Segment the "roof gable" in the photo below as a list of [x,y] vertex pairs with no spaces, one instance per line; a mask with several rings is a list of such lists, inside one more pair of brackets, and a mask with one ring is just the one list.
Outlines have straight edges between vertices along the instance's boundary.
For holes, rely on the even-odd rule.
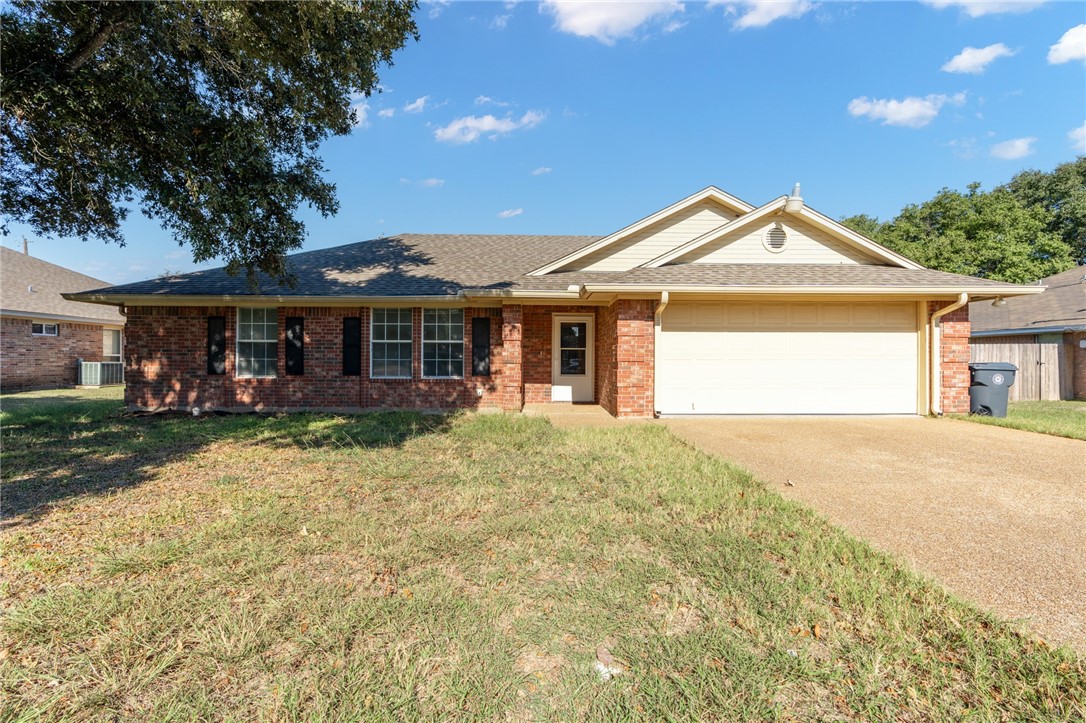
[[[751,205],[713,186],[702,190],[631,224],[587,246],[532,271],[531,275],[544,275],[558,270],[582,269],[599,264],[605,258],[615,255],[618,267],[633,268],[649,258],[634,263],[647,249],[659,249],[660,245],[674,247],[682,244],[682,235],[706,231],[704,223],[715,208],[720,209],[715,215],[722,222],[754,210]],[[660,238],[657,233],[668,229],[677,229],[671,238]],[[647,239],[643,249],[633,249]],[[608,267],[597,270],[620,270]]]
[[[781,196],[725,225],[711,231],[644,264],[648,269],[665,265],[696,262],[717,263],[730,261],[728,252],[716,254],[712,252],[772,224],[775,218],[782,226],[789,225],[812,244],[805,245],[813,252],[813,243],[821,246],[831,253],[813,255],[822,263],[857,263],[880,264],[919,270],[922,266],[868,239],[806,205],[794,212],[785,210],[788,197]],[[782,255],[768,254],[758,261],[765,263],[790,263]],[[794,263],[811,263],[812,259],[800,259]]]
[[979,302],[969,306],[972,333],[989,333],[997,331],[1057,330],[1070,327],[1086,327],[1086,264],[1040,280],[1039,285],[1047,288],[1044,293],[1032,297],[1008,299],[1004,305],[995,308],[989,302]]

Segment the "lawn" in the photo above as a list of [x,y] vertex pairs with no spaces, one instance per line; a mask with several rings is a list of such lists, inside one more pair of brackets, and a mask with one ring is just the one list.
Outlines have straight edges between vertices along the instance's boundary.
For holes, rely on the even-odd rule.
[[423,416],[393,413],[358,416],[132,416],[106,400],[73,407],[37,405],[4,412],[0,718],[164,720],[551,719],[631,719],[1081,720],[1086,709],[1084,660],[1021,635],[1008,625],[973,609],[723,462],[698,452],[655,425],[559,431],[540,418],[499,415]]
[[954,415],[955,417],[981,423],[1076,439],[1086,440],[1086,401],[1021,401],[1008,404],[1008,417],[998,418],[975,415]]

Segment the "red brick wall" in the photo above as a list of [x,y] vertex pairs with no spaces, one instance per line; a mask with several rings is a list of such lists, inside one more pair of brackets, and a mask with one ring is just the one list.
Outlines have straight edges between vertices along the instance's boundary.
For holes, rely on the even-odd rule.
[[656,302],[651,300],[619,300],[614,303],[616,320],[616,410],[615,415],[619,417],[650,417],[654,415],[654,342],[655,338],[654,317]]
[[32,319],[5,317],[0,320],[0,385],[5,391],[22,389],[70,386],[77,383],[76,360],[81,358],[87,361],[102,361],[103,343],[103,327],[99,325],[59,322],[58,336],[32,336]]
[[523,408],[524,398],[523,373],[523,307],[519,305],[507,305],[501,309],[501,349],[497,358],[492,357],[492,365],[500,361],[499,392],[502,409],[518,411]]
[[[944,413],[967,413],[969,409],[969,391],[970,378],[968,366],[970,359],[970,324],[968,316],[968,304],[942,317],[940,321],[941,331],[941,349],[940,372],[941,408]],[[932,313],[954,302],[928,302],[929,320]]]
[[[465,309],[465,376],[461,379],[422,379],[420,358],[422,309],[413,309],[414,357],[412,380],[370,380],[369,375],[369,308],[290,307],[278,307],[278,377],[270,379],[235,379],[236,308],[230,307],[129,307],[126,334],[126,401],[133,409],[190,409],[194,406],[221,409],[323,409],[503,407],[500,389],[503,370],[500,309]],[[470,319],[478,315],[491,316],[491,377],[471,377]],[[305,374],[287,377],[285,370],[284,324],[288,315],[305,317]],[[362,373],[359,377],[342,375],[342,326],[344,317],[362,317]],[[206,345],[207,316],[226,316],[226,374],[207,375]]]
[[601,308],[597,311],[596,322],[596,395],[598,403],[612,415],[617,416],[618,412],[617,336],[618,320],[616,304]]

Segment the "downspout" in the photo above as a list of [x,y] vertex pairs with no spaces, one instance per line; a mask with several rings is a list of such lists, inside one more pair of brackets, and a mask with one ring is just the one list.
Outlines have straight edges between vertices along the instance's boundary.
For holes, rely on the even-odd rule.
[[942,416],[941,401],[941,327],[939,322],[942,317],[962,307],[968,303],[969,293],[960,293],[956,302],[933,313],[929,323],[929,330],[930,342],[929,346],[930,360],[929,367],[931,371],[929,408],[932,415],[937,416]]
[[662,313],[667,306],[669,301],[669,291],[661,291],[660,299],[656,307],[654,318],[654,336],[653,351],[654,349],[653,369],[654,391],[653,389],[654,411],[654,416],[659,416],[655,408],[655,403],[658,398],[657,389],[659,376],[656,372],[655,368],[657,351],[659,347],[658,337],[662,326]]

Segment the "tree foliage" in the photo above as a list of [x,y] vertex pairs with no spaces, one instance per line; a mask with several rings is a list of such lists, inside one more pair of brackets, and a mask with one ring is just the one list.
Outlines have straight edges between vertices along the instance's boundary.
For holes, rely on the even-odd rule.
[[417,31],[412,17],[417,0],[310,0],[306,2],[53,2],[16,0],[0,10],[3,174],[0,178],[0,207],[6,218],[27,223],[41,233],[124,243],[120,225],[134,205],[172,231],[179,243],[190,245],[195,262],[221,258],[231,270],[261,271],[285,279],[284,254],[301,246],[306,230],[294,215],[303,203],[328,216],[338,209],[334,186],[323,179],[318,147],[328,136],[350,134],[355,121],[351,104],[377,89],[378,73]]
[[841,219],[845,225],[889,248],[932,269],[1015,283],[1028,283],[1067,269],[1077,263],[1086,263],[1086,158],[1062,165],[1052,172],[1026,171],[1015,176],[1010,183],[987,192],[981,190],[979,184],[971,184],[965,193],[945,188],[928,201],[907,206],[892,220],[884,222],[864,214]]

